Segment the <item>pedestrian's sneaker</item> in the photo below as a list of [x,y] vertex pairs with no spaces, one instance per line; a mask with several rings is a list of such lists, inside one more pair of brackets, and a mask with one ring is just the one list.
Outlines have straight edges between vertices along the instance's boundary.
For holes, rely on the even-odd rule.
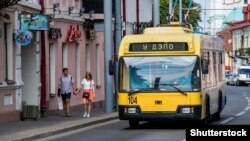
[[87,117],[87,113],[85,112],[83,116],[83,117]]
[[90,114],[87,114],[87,117],[90,117]]

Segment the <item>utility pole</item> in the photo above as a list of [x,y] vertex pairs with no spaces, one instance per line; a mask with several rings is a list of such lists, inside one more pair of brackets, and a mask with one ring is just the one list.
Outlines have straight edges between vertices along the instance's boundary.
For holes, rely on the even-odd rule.
[[182,22],[182,18],[183,20],[182,15],[182,0],[179,0],[179,22],[181,25]]
[[169,0],[169,23],[171,21],[172,15],[172,0]]
[[154,27],[155,27],[160,24],[160,0],[154,0],[153,5],[154,9],[153,7],[154,11],[153,10],[154,15],[153,13],[154,17],[153,15],[153,21]]
[[105,47],[104,45],[105,51],[104,49],[105,55],[105,92],[105,109],[107,113],[113,112],[112,111],[113,105],[113,101],[112,80],[111,76],[109,74],[109,60],[113,59],[112,58],[112,0],[104,0],[104,37]]
[[118,56],[119,48],[122,37],[122,24],[121,19],[122,21],[121,16],[121,0],[116,0],[115,11],[116,16],[115,21],[116,21],[115,34],[115,51],[114,49],[115,55],[114,59],[115,63],[115,75],[114,79],[115,89],[115,106],[117,103],[116,104],[117,100],[117,97],[116,97],[118,93]]

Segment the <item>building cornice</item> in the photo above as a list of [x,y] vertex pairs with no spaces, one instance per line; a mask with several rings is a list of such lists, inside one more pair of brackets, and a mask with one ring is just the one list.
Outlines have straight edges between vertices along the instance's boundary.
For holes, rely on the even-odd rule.
[[31,8],[35,10],[41,11],[41,5],[40,4],[36,4],[29,2],[24,1],[20,1],[19,0],[18,5],[26,7]]

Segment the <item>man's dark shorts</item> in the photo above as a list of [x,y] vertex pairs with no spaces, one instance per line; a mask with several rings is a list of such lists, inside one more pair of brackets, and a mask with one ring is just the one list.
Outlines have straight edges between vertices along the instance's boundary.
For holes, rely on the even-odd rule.
[[61,94],[62,98],[63,102],[64,101],[68,98],[69,100],[71,97],[71,92],[69,93]]

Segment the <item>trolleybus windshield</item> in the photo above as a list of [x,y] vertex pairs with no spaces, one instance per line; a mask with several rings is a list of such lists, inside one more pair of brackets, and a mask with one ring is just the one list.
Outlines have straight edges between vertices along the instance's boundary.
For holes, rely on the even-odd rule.
[[184,92],[200,91],[200,73],[199,60],[197,56],[141,56],[137,57],[122,57],[119,62],[120,63],[119,72],[119,87],[120,91],[126,91],[131,93],[144,92],[160,91],[175,92],[180,92],[184,94],[186,93]]

